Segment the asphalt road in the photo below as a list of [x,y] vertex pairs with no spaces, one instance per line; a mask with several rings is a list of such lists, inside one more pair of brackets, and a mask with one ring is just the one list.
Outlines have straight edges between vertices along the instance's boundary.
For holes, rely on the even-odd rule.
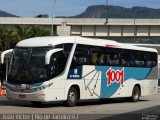
[[[158,94],[142,97],[141,97],[140,101],[135,103],[130,102],[123,99],[118,99],[101,101],[97,100],[87,101],[82,101],[78,102],[77,106],[73,107],[66,107],[60,102],[52,102],[43,104],[39,106],[35,106],[30,103],[31,102],[21,101],[10,101],[8,100],[4,97],[0,97],[0,119],[2,119],[2,115],[15,114],[13,115],[20,114],[27,114],[32,115],[32,120],[35,115],[63,115],[75,115],[74,119],[93,120],[93,119],[104,120],[155,120],[159,120],[160,118],[160,93],[156,93]],[[43,116],[42,117],[36,117],[36,120],[39,119],[39,120],[44,119]],[[44,118],[48,120],[50,119]]]

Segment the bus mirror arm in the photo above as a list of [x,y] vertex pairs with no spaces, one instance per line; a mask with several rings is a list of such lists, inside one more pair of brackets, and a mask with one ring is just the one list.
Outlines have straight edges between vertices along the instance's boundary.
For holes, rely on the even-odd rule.
[[58,49],[54,49],[47,52],[45,56],[45,65],[49,65],[50,63],[50,59],[52,54],[60,51],[64,51],[63,50],[62,48],[56,48]]
[[6,54],[13,52],[13,49],[8,49],[10,50],[5,50],[7,51],[2,52],[1,57],[1,64],[4,64],[4,59]]

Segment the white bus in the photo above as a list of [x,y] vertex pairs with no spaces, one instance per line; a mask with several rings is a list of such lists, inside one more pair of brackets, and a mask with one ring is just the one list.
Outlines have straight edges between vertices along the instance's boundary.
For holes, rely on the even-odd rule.
[[111,40],[107,40],[95,39],[72,36],[57,36],[55,37],[39,37],[27,39],[19,42],[13,50],[7,50],[1,54],[1,63],[4,63],[4,56],[8,53],[12,53],[12,59],[11,57],[7,78],[6,88],[7,94],[7,98],[11,99],[22,100],[26,100],[36,104],[43,102],[56,101],[64,101],[67,106],[75,106],[77,101],[77,100],[81,100],[115,98],[119,98],[123,97],[130,98],[133,102],[138,101],[140,96],[155,94],[157,92],[158,74],[158,69],[157,58],[158,54],[156,49],[141,47],[125,44],[119,43]]

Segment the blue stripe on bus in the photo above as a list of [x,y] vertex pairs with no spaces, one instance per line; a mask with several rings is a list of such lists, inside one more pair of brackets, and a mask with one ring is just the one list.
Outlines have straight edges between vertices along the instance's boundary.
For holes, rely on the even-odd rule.
[[136,80],[142,80],[146,78],[150,72],[151,70],[151,68],[143,68],[123,67],[125,68],[121,67],[116,67],[100,66],[96,66],[96,70],[97,70],[102,72],[102,76],[101,91],[100,97],[103,98],[108,98],[112,96],[118,89],[120,86],[120,82],[116,82],[110,83],[112,84],[108,86],[107,83],[108,85],[108,79],[106,75],[106,72],[111,69],[111,70],[115,71],[119,71],[124,70],[124,82],[127,81],[127,80],[132,78]]

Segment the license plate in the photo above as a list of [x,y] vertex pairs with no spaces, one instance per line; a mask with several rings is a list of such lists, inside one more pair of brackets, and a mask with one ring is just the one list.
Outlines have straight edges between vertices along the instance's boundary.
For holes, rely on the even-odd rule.
[[19,98],[26,98],[26,95],[19,95]]

